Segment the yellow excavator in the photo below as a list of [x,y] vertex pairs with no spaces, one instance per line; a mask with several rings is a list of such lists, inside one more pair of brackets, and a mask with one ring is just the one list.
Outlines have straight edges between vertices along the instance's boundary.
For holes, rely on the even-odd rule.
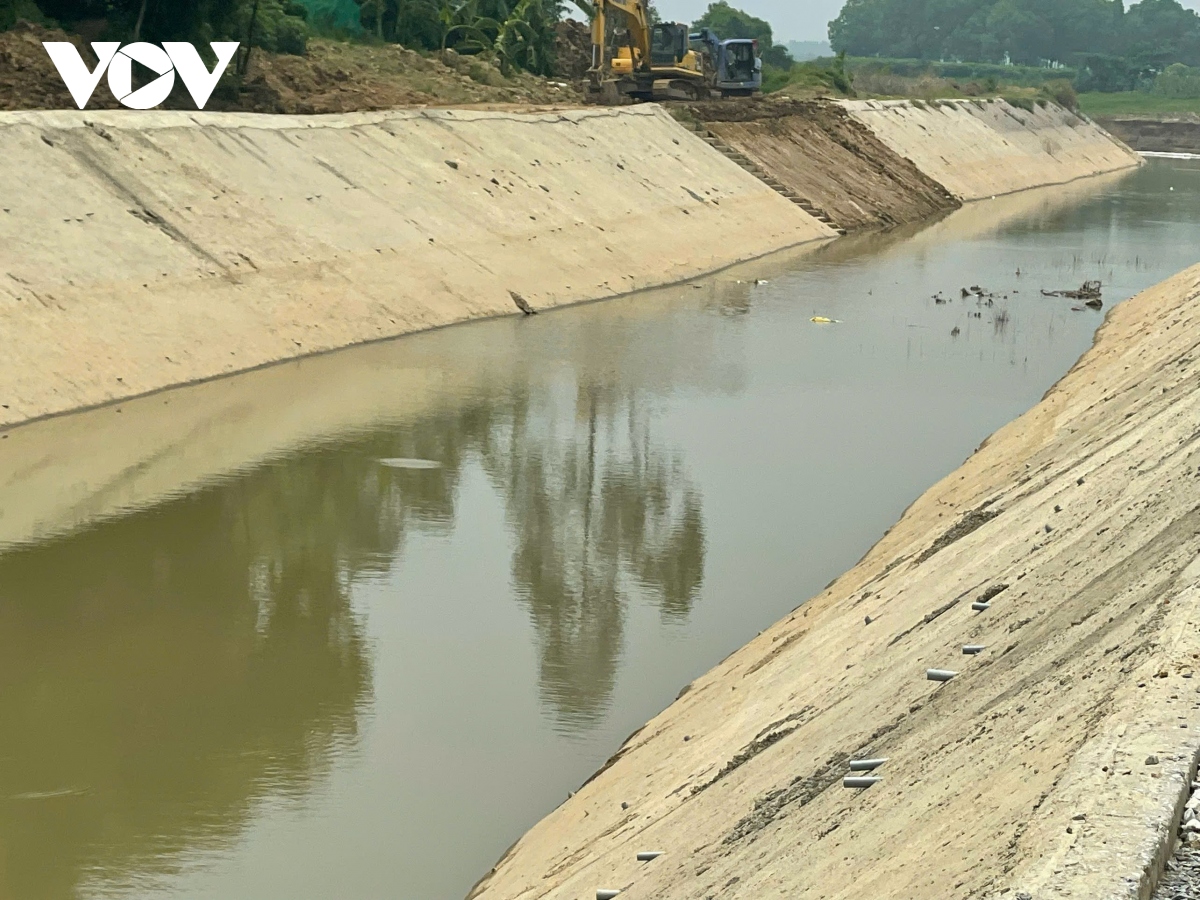
[[644,0],[596,0],[592,29],[593,57],[589,75],[589,85],[593,100],[600,102],[618,102],[623,97],[639,100],[668,99],[697,100],[709,96],[710,73],[704,56],[690,47],[688,26],[676,23],[649,23]]
[[595,0],[592,28],[593,57],[589,77],[591,100],[603,103],[620,102],[622,98],[637,100],[683,99],[698,100],[714,97],[746,97],[762,92],[762,62],[758,55],[758,42],[751,39],[720,40],[709,28],[690,35],[687,25],[662,22],[650,24],[644,0]]

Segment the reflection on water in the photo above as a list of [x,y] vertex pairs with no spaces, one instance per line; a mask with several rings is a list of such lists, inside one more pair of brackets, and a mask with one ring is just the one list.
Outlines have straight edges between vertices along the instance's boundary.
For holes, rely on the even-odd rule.
[[[633,389],[588,383],[569,399],[509,383],[488,397],[334,445],[325,444],[152,509],[0,556],[0,733],[5,737],[0,776],[0,897],[70,897],[92,873],[101,873],[106,892],[121,884],[135,892],[176,873],[179,850],[229,848],[266,796],[302,798],[355,743],[371,702],[371,667],[363,619],[352,603],[353,584],[384,575],[400,556],[410,533],[439,534],[454,528],[460,479],[469,458],[479,462],[502,497],[515,541],[511,577],[538,635],[540,692],[556,725],[567,734],[589,729],[607,710],[621,652],[627,595],[634,586],[656,598],[665,619],[685,620],[703,577],[704,536],[699,494],[679,463],[651,443],[652,420]],[[398,460],[436,461],[438,466],[389,464]],[[546,431],[550,422],[566,425],[561,434]]]
[[[524,828],[554,806],[682,686],[852,564],[915,496],[997,427],[1033,403],[1085,348],[1100,317],[1039,293],[1102,277],[1109,305],[1195,261],[1200,235],[1200,165],[1172,161],[1123,177],[974,205],[927,227],[855,237],[678,288],[529,319],[482,323],[287,366],[16,430],[0,449],[0,651],[0,898],[460,897]],[[992,306],[958,292],[973,283],[997,293]]]
[[359,718],[370,699],[370,675],[361,620],[352,612],[346,585],[355,572],[396,547],[403,526],[380,486],[367,483],[355,469],[320,455],[300,461],[285,474],[269,471],[64,540],[0,556],[0,722],[4,739],[0,757],[0,897],[70,897],[87,873],[101,873],[105,882],[137,884],[171,871],[172,854],[193,845],[228,846],[266,795],[304,796],[357,736]]
[[[509,526],[517,538],[512,571],[519,599],[528,607],[540,647],[540,692],[568,734],[593,724],[608,707],[621,651],[626,597],[633,584],[650,593],[666,619],[684,620],[697,596],[704,569],[704,535],[700,496],[677,459],[669,459],[651,443],[651,418],[634,395],[623,394],[620,386],[586,384],[570,396],[522,397],[483,450],[486,469],[504,496]],[[547,440],[544,423],[559,422],[568,430]]]

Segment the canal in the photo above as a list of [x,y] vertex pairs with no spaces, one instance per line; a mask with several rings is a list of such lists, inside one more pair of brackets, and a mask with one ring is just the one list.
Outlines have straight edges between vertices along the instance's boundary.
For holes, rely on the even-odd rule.
[[979,203],[918,229],[850,238],[773,257],[695,283],[533,317],[471,324],[285,365],[12,430],[0,439],[0,898],[412,898],[458,900],[522,832],[559,803],[686,684],[851,566],[923,490],[952,471],[989,434],[1033,405],[1088,347],[1104,313],[1046,292],[1102,280],[1105,308],[1200,260],[1200,161],[1162,159],[1132,173]]

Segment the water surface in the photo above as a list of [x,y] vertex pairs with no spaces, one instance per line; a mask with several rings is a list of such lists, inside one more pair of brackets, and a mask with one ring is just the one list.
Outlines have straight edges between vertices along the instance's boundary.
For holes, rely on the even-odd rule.
[[[1200,260],[1200,162],[1161,159],[1129,175],[975,205],[923,229],[849,239],[759,262],[694,284],[530,318],[474,324],[293,364],[16,430],[0,442],[0,898],[460,898],[522,832],[558,803],[691,680],[851,566],[922,491],[955,468],[988,434],[1034,404],[1089,345],[1102,315],[1040,293],[1102,279],[1108,306]],[[960,293],[973,284],[995,294],[991,304]]]

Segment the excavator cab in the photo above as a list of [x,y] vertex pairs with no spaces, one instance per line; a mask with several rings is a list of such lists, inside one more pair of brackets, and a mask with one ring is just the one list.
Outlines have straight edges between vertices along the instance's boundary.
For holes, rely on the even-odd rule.
[[711,87],[723,97],[738,96],[749,96],[761,92],[762,82],[762,61],[759,55],[758,41],[750,39],[737,39],[721,40],[714,31],[708,28],[704,28],[690,35],[690,45],[704,58],[706,71],[711,73]]
[[666,23],[660,22],[651,27],[651,65],[676,67],[683,63],[690,51],[687,26],[676,23]]

